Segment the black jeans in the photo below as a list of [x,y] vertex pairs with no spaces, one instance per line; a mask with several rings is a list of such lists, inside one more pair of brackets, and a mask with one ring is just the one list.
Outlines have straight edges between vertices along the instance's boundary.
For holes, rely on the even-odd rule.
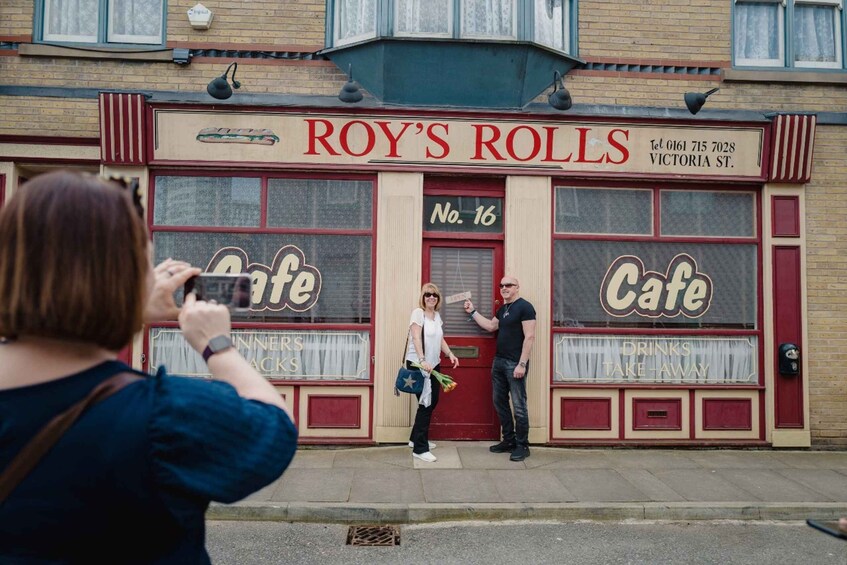
[[[440,384],[434,376],[430,375],[430,381],[432,389],[431,405],[428,407],[418,404],[415,420],[410,437],[410,441],[414,442],[413,452],[419,454],[425,453],[429,451],[429,430],[432,414],[438,403],[440,390]],[[409,361],[406,362],[406,369],[414,369]],[[440,372],[440,364],[433,369]],[[420,401],[420,394],[416,394],[416,398]]]
[[[493,403],[501,424],[503,442],[528,447],[528,438],[529,424],[527,406],[526,383],[529,366],[524,377],[518,380],[514,376],[514,371],[518,362],[495,356],[492,367]],[[509,400],[510,395],[514,411],[514,422]]]

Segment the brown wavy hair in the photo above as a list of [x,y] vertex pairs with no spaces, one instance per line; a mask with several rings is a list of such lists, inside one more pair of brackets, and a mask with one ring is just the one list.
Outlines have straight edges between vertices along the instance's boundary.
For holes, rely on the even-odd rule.
[[22,185],[0,211],[0,337],[34,336],[86,342],[116,351],[126,346],[142,327],[147,275],[149,267],[147,229],[133,205],[132,195],[116,184],[88,174],[62,170],[40,175]]

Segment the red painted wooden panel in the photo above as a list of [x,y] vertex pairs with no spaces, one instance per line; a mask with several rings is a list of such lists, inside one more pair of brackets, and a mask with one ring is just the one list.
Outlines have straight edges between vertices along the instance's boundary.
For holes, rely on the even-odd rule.
[[752,430],[752,406],[751,399],[704,398],[702,403],[703,425],[703,430]]
[[346,396],[310,395],[308,399],[308,409],[307,428],[359,428],[361,424],[361,396]]
[[640,430],[663,429],[681,430],[681,399],[677,398],[663,399],[639,398],[633,398],[633,430]]
[[611,430],[611,398],[561,398],[561,420],[560,425],[562,430]]
[[799,197],[795,196],[774,196],[772,199],[772,212],[773,218],[772,235],[775,237],[800,237],[800,220]]
[[775,246],[773,250],[774,302],[774,342],[773,347],[775,378],[775,412],[776,428],[802,428],[804,424],[803,403],[803,372],[795,376],[783,376],[778,371],[778,351],[780,343],[794,343],[800,347],[801,356],[805,354],[802,339],[801,292],[800,282],[801,268],[801,249],[796,246]]

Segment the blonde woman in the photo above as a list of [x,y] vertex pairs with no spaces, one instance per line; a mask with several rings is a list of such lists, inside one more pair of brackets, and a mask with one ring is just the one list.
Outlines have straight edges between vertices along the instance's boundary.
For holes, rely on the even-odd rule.
[[412,311],[406,358],[406,367],[412,369],[412,363],[420,365],[425,376],[423,391],[418,396],[418,407],[409,443],[413,450],[413,457],[429,462],[436,462],[436,457],[430,452],[436,444],[429,442],[429,430],[432,414],[438,402],[439,394],[439,382],[429,373],[440,370],[440,361],[442,351],[448,358],[454,368],[458,367],[459,362],[444,339],[442,327],[443,323],[438,311],[441,305],[441,296],[437,286],[432,283],[427,283],[422,286],[418,307]]

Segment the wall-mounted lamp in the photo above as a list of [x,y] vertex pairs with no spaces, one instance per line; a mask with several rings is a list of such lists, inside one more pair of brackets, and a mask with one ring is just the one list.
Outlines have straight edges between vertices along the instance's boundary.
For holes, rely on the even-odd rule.
[[[224,100],[229,98],[233,95],[232,88],[239,89],[241,85],[235,78],[235,73],[237,69],[237,62],[233,62],[228,66],[226,70],[221,76],[214,79],[207,85],[207,91],[212,97],[220,100]],[[227,79],[230,68],[233,68],[232,77],[232,87],[231,89]]]
[[210,10],[200,3],[198,3],[187,11],[190,25],[194,29],[205,30],[210,28],[213,18],[213,14]]
[[558,110],[567,110],[571,108],[572,104],[572,98],[568,90],[564,87],[562,75],[558,71],[554,71],[554,75],[553,84],[554,90],[548,97],[548,103],[554,108]]
[[353,80],[352,69],[352,64],[350,64],[348,68],[348,81],[343,86],[338,97],[342,102],[349,103],[355,103],[360,101],[363,99],[363,95],[358,84]]
[[699,93],[689,92],[684,94],[684,100],[688,109],[691,114],[697,114],[704,104],[705,104],[707,97],[713,94],[720,89],[716,87],[704,93]]

